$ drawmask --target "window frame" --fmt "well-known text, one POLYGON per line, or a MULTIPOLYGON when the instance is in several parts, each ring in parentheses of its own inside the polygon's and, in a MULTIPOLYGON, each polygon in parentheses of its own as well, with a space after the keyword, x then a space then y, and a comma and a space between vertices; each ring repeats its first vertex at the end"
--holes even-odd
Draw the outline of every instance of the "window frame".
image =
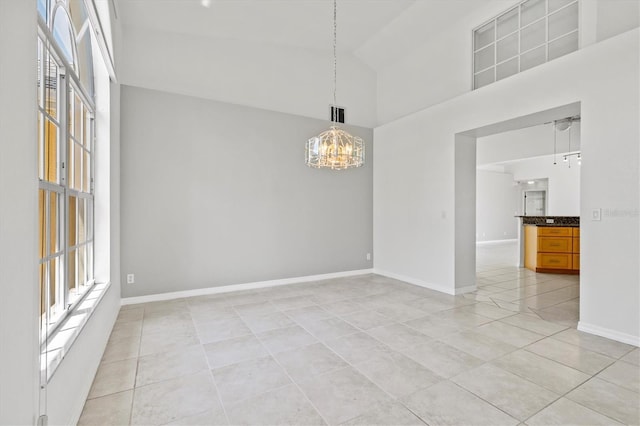
POLYGON ((549 0, 543 0, 545 7, 544 15, 522 26, 522 5, 530 0, 521 0, 521 1, 480 24, 471 30, 471 91, 476 90, 540 65, 557 58, 549 59, 549 45, 558 40, 577 33, 578 43, 576 51, 582 48, 580 36, 582 32, 581 6, 581 0, 568 0, 568 3, 550 12, 549 7, 549 0), (573 6, 577 7, 577 28, 549 40, 549 17, 573 6), (544 21, 545 26, 544 30, 545 36, 544 42, 526 50, 522 51, 522 30, 544 21), (500 61, 498 59, 498 43, 516 34, 518 35, 517 43, 518 49, 516 54, 500 61), (498 20, 517 9, 517 29, 498 37, 498 20), (521 64, 522 56, 544 46, 544 61, 523 70, 521 64), (493 24, 493 40, 485 46, 476 49, 476 32, 492 22, 493 24), (491 65, 476 71, 476 53, 489 48, 493 48, 493 61, 491 65), (517 59, 517 71, 502 78, 498 78, 498 66, 517 59), (493 69, 493 81, 480 86, 476 86, 476 76, 493 69))
MULTIPOLYGON (((50 212, 48 206, 47 193, 54 192, 61 195, 58 208, 62 215, 57 238, 59 246, 57 253, 37 259, 39 268, 54 258, 60 259, 60 281, 58 285, 62 287, 63 304, 62 311, 52 318, 49 315, 49 296, 50 292, 49 267, 45 266, 45 281, 46 295, 40 295, 40 300, 45 302, 44 313, 39 313, 41 352, 46 354, 57 332, 65 322, 84 301, 96 286, 95 275, 95 194, 94 187, 95 165, 95 118, 96 104, 82 84, 78 69, 67 61, 64 53, 58 45, 47 22, 38 13, 38 42, 37 61, 41 62, 38 70, 40 86, 37 114, 45 118, 39 123, 38 150, 38 191, 45 190, 44 233, 44 244, 48 249, 50 234, 50 212), (88 159, 90 167, 88 178, 88 193, 74 188, 68 178, 70 167, 68 159, 68 146, 75 143, 69 131, 71 120, 69 115, 70 95, 70 88, 76 93, 87 112, 87 120, 91 123, 89 131, 86 136, 89 147, 81 153, 88 152, 88 159), (85 264, 92 266, 82 292, 71 301, 68 278, 68 273, 70 266, 70 253, 82 246, 86 247, 85 264), (57 128, 57 157, 56 162, 58 182, 49 181, 44 175, 43 164, 47 161, 44 157, 44 144, 40 140, 45 138, 44 128, 47 118, 52 118, 57 128), (69 245, 69 223, 70 219, 69 204, 70 197, 88 199, 85 215, 89 220, 85 222, 85 239, 73 246, 69 245), (47 107, 46 89, 48 73, 45 69, 47 55, 51 55, 51 59, 57 65, 56 90, 56 118, 53 119, 47 107)), ((76 37, 73 22, 67 10, 57 0, 53 0, 52 17, 61 7, 68 18, 73 38, 73 56, 77 57, 76 37)), ((41 293, 43 285, 41 281, 38 285, 41 293)))

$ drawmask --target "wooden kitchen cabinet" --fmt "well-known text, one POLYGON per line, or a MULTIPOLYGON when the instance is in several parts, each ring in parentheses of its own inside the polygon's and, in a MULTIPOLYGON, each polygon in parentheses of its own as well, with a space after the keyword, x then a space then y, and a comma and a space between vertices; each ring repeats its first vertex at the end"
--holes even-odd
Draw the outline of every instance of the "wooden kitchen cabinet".
POLYGON ((580 248, 579 228, 571 227, 526 225, 524 234, 525 240, 525 267, 537 272, 554 273, 566 273, 575 274, 579 273, 580 257, 580 248))

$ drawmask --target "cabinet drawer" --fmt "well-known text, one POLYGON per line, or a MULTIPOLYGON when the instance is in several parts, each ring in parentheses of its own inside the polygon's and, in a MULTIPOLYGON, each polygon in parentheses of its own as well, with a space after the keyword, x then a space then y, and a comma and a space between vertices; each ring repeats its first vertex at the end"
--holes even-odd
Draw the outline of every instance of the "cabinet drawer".
POLYGON ((578 254, 573 254, 572 257, 572 269, 577 270, 581 269, 580 268, 580 255, 578 254))
POLYGON ((572 228, 573 232, 573 237, 580 237, 580 228, 572 228))
POLYGON ((538 227, 538 236, 564 236, 571 237, 573 234, 573 229, 569 227, 544 227, 540 226, 542 227, 538 227))
POLYGON ((538 237, 538 252, 568 253, 571 253, 573 248, 573 237, 538 237))
POLYGON ((560 269, 572 269, 572 254, 552 253, 538 253, 537 264, 537 268, 560 269))
POLYGON ((580 239, 578 236, 577 238, 573 238, 573 242, 572 246, 573 246, 572 252, 575 253, 580 253, 580 239))

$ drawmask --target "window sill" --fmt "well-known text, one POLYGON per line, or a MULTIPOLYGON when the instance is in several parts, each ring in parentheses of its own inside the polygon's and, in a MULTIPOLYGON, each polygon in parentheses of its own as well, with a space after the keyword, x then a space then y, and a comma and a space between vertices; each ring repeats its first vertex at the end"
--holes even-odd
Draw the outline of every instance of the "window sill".
POLYGON ((86 296, 49 338, 46 347, 41 354, 40 360, 41 368, 41 377, 49 381, 74 343, 91 316, 110 287, 110 283, 96 283, 86 296))

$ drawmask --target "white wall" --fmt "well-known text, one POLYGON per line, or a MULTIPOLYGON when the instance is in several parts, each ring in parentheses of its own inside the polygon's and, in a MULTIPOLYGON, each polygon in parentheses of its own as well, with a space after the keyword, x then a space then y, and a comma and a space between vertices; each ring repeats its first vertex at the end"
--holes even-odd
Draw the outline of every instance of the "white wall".
MULTIPOLYGON (((580 180, 581 166, 577 164, 575 157, 571 158, 571 164, 563 162, 562 157, 558 157, 556 166, 553 162, 553 156, 545 156, 534 158, 511 162, 505 165, 505 169, 512 174, 515 181, 525 181, 541 179, 548 179, 547 188, 547 216, 580 216, 580 180)), ((518 203, 518 214, 522 214, 522 203, 518 203)))
MULTIPOLYGON (((210 38, 155 31, 142 31, 126 28, 124 34, 125 42, 119 60, 120 80, 122 84, 206 98, 214 100, 326 120, 329 116, 329 104, 333 103, 333 59, 330 50, 324 51, 255 43, 237 40, 210 38)), ((346 123, 373 128, 376 121, 375 73, 351 54, 338 54, 338 69, 337 104, 346 108, 346 123)))
POLYGON ((122 274, 135 273, 136 284, 123 286, 123 297, 136 296, 372 268, 365 255, 372 252, 372 130, 363 128, 345 127, 366 141, 366 162, 362 168, 338 171, 312 169, 304 165, 304 146, 307 139, 327 129, 325 121, 145 89, 122 86, 122 274))
POLYGON ((517 232, 518 220, 515 216, 519 214, 520 188, 515 184, 514 177, 511 173, 504 173, 482 170, 477 170, 476 181, 476 241, 485 241, 506 240, 517 238, 517 232))
POLYGON ((616 209, 622 212, 599 221, 583 221, 581 225, 581 313, 579 328, 636 344, 640 343, 640 272, 637 260, 640 256, 639 195, 639 146, 639 46, 640 32, 636 29, 483 88, 374 129, 376 155, 374 159, 374 228, 375 267, 378 271, 408 278, 414 282, 455 291, 456 285, 456 227, 453 212, 458 209, 455 134, 579 102, 582 119, 581 147, 583 160, 581 171, 580 216, 590 217, 593 208, 616 209))
MULTIPOLYGON (((421 45, 402 57, 389 61, 386 67, 378 69, 377 78, 378 123, 383 124, 455 97, 471 90, 472 84, 472 30, 519 1, 487 1, 485 6, 461 17, 435 36, 424 37, 421 45)), ((581 44, 583 48, 636 27, 640 24, 639 2, 632 0, 581 0, 581 44)), ((420 20, 420 13, 430 13, 429 8, 415 8, 416 15, 411 16, 411 20, 420 20)), ((523 100, 512 99, 514 104, 523 100)), ((418 44, 412 40, 412 46, 418 44)))
POLYGON ((38 356, 38 296, 37 249, 38 211, 37 196, 38 186, 36 162, 37 155, 36 132, 36 1, 0 1, 0 237, 0 355, 0 424, 7 425, 34 424, 37 416, 38 356))

